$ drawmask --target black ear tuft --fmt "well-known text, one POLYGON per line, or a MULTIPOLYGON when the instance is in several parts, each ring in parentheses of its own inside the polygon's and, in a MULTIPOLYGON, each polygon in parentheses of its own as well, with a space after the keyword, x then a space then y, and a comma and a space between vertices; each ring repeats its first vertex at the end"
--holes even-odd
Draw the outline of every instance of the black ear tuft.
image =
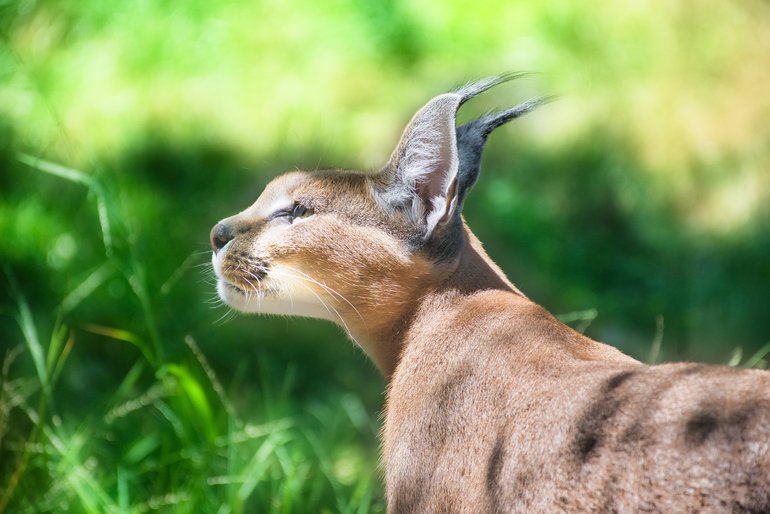
POLYGON ((503 83, 523 77, 532 74, 529 72, 510 72, 507 73, 478 80, 467 84, 456 91, 457 94, 461 96, 460 106, 461 105, 481 93, 503 83))
MULTIPOLYGON (((483 116, 456 128, 459 161, 458 182, 458 194, 459 202, 462 202, 465 196, 478 179, 482 152, 488 136, 496 128, 533 110, 539 106, 552 101, 556 97, 537 97, 526 101, 514 107, 504 111, 483 116)), ((488 85, 484 88, 475 88, 478 93, 503 81, 499 81, 488 85)), ((472 88, 474 84, 466 87, 472 88)))

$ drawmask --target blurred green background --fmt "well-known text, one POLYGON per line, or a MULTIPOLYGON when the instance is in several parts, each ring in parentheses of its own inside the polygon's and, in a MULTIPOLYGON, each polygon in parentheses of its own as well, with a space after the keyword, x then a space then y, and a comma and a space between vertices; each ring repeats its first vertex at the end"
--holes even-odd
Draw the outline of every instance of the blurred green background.
POLYGON ((540 72, 481 97, 462 109, 460 120, 540 94, 559 94, 561 99, 494 133, 488 145, 480 181, 466 203, 466 218, 494 258, 525 293, 574 326, 643 360, 693 359, 764 367, 770 333, 770 3, 759 0, 544 2, 415 0, 185 1, 116 0, 6 1, 0 1, 0 380, 0 512, 383 512, 384 506, 376 460, 384 381, 337 328, 321 321, 235 316, 216 304, 208 252, 208 230, 218 220, 248 206, 272 177, 286 169, 336 166, 373 170, 384 163, 409 117, 426 99, 473 79, 515 69, 540 72))

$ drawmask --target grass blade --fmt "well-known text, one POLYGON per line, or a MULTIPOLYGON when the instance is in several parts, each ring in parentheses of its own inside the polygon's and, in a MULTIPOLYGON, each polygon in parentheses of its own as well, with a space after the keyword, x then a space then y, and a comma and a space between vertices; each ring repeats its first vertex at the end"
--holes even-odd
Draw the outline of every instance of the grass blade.
POLYGON ((61 310, 65 315, 75 309, 79 304, 89 296, 100 286, 112 277, 114 273, 112 265, 107 261, 95 270, 80 284, 65 297, 61 304, 61 310))
POLYGON ((97 201, 97 205, 98 215, 102 231, 103 240, 108 256, 112 256, 112 232, 111 225, 108 214, 107 203, 104 190, 98 182, 92 177, 81 171, 77 170, 33 156, 24 153, 17 154, 18 161, 39 171, 53 175, 85 186, 95 194, 97 201))
POLYGON ((749 368, 753 368, 757 366, 770 352, 770 341, 762 347, 743 364, 743 367, 749 368))
POLYGON ((23 296, 19 295, 17 299, 19 311, 19 315, 17 320, 21 329, 23 336, 31 355, 37 374, 46 397, 50 397, 50 387, 49 378, 42 346, 40 343, 36 327, 33 321, 30 309, 26 301, 23 296))

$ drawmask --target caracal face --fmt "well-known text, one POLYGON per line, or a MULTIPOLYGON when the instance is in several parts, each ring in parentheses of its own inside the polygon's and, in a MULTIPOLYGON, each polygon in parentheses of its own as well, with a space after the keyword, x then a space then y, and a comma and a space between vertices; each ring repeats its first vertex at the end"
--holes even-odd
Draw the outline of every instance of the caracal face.
POLYGON ((385 304, 393 308, 409 300, 404 283, 413 285, 424 280, 428 268, 423 257, 408 242, 416 236, 416 228, 403 213, 388 210, 377 201, 375 179, 362 173, 324 171, 320 172, 290 172, 276 178, 269 184, 253 205, 236 215, 222 220, 212 229, 213 265, 217 278, 217 293, 227 305, 241 312, 303 316, 328 319, 346 326, 371 316, 372 311, 385 304))

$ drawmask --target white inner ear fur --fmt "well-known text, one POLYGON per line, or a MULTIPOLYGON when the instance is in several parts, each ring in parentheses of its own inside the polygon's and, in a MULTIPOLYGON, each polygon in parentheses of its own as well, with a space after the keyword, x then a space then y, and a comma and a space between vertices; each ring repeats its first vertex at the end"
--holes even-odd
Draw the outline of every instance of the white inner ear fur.
POLYGON ((459 95, 450 93, 436 97, 423 107, 414 117, 406 129, 399 146, 403 150, 397 161, 395 181, 385 194, 385 200, 400 205, 411 198, 411 215, 416 222, 424 221, 426 225, 426 238, 430 235, 438 223, 449 220, 456 206, 456 183, 459 164, 456 139, 455 116, 460 100, 459 95))

